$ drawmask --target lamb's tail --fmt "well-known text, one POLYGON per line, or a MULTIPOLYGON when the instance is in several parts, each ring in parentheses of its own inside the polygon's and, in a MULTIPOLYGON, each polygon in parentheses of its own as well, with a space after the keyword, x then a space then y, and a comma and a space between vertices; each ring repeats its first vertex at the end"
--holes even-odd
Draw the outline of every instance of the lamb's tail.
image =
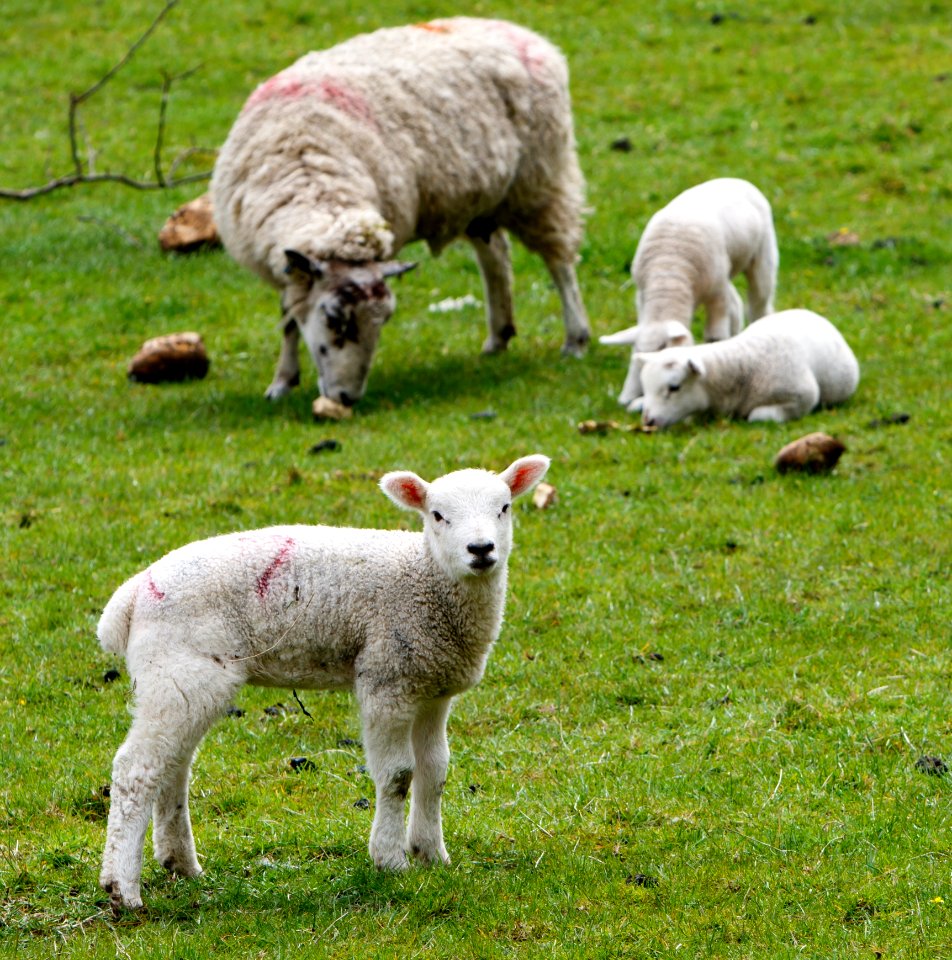
POLYGON ((118 654, 125 654, 135 605, 135 598, 139 585, 139 575, 122 584, 115 592, 108 602, 98 623, 97 634, 101 647, 106 651, 118 654))

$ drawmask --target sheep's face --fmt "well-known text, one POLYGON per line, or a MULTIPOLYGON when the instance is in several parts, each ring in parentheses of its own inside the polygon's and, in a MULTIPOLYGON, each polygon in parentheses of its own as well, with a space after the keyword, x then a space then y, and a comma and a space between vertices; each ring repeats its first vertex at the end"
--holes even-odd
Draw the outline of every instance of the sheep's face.
POLYGON ((704 383, 704 370, 700 361, 687 355, 682 348, 673 348, 656 354, 637 354, 636 361, 640 366, 640 375, 644 396, 642 411, 642 421, 644 425, 662 428, 678 422, 695 413, 708 409, 710 402, 704 383))
POLYGON ((430 553, 437 565, 452 579, 459 580, 486 576, 505 569, 512 546, 512 500, 533 487, 545 474, 550 460, 540 454, 519 459, 501 474, 475 469, 460 470, 428 483, 411 472, 388 473, 381 481, 381 488, 399 505, 419 511, 424 519, 424 535, 430 553))
POLYGON ((294 251, 286 251, 289 263, 287 270, 295 282, 305 287, 306 294, 295 318, 317 368, 320 394, 348 406, 355 404, 364 394, 372 360, 382 328, 393 312, 396 300, 385 280, 414 268, 415 264, 392 261, 355 263, 340 261, 313 261, 294 251))

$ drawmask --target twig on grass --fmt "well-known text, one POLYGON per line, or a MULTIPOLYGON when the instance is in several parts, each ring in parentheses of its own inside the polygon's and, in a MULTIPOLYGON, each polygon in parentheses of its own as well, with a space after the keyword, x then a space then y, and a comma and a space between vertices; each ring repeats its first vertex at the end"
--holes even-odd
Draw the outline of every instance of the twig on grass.
POLYGON ((214 148, 187 148, 170 165, 170 177, 163 174, 161 156, 165 133, 167 107, 172 84, 191 75, 198 67, 174 76, 163 72, 163 82, 153 159, 156 177, 154 181, 136 179, 125 174, 95 172, 96 151, 86 143, 87 158, 85 164, 80 155, 80 140, 85 141, 85 135, 80 136, 82 124, 78 109, 110 82, 129 62, 179 0, 166 0, 165 5, 142 35, 127 50, 118 62, 90 87, 78 94, 69 93, 68 132, 72 171, 59 177, 51 176, 48 182, 39 186, 20 189, 0 188, 0 199, 24 201, 82 183, 114 182, 139 190, 165 189, 207 180, 212 176, 210 172, 191 174, 177 178, 171 174, 187 159, 198 154, 215 154, 214 148))

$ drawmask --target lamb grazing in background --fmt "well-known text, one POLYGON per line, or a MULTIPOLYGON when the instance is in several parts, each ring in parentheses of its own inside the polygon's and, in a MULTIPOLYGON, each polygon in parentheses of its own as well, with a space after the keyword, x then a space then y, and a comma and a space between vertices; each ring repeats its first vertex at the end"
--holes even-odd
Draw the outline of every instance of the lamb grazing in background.
POLYGON ((769 202, 753 184, 738 178, 713 179, 684 191, 651 217, 640 239, 631 267, 636 292, 637 325, 599 339, 604 344, 629 345, 633 348, 627 376, 618 400, 632 412, 640 410, 643 400, 634 354, 694 343, 690 328, 695 309, 702 304, 706 311, 705 340, 714 342, 738 334, 744 325, 744 305, 731 279, 743 272, 748 282, 747 315, 748 323, 772 312, 779 256, 769 202))
POLYGON ((400 870, 407 866, 407 852, 423 862, 449 862, 441 828, 441 798, 449 757, 445 726, 453 696, 478 683, 502 624, 512 537, 511 501, 531 489, 547 472, 549 458, 534 454, 517 460, 500 474, 471 469, 456 471, 429 483, 409 471, 386 473, 379 485, 395 503, 423 515, 423 533, 299 525, 270 528, 199 541, 173 551, 122 585, 107 603, 97 633, 103 649, 125 655, 136 698, 133 724, 114 761, 106 845, 100 880, 115 908, 139 908, 144 835, 152 813, 155 856, 169 870, 184 876, 200 875, 188 811, 189 768, 198 742, 244 683, 305 689, 353 688, 360 708, 368 766, 376 786, 376 809, 368 848, 376 866, 400 870), (404 823, 405 800, 413 782, 408 830, 404 823))
POLYGON ((415 265, 390 260, 409 241, 424 239, 435 254, 457 237, 465 237, 474 248, 484 283, 489 331, 483 352, 503 351, 513 334, 512 275, 507 229, 543 258, 561 297, 565 330, 564 354, 582 355, 590 335, 574 268, 582 236, 583 181, 577 161, 565 60, 557 49, 538 35, 508 22, 459 17, 376 31, 306 56, 258 87, 249 97, 218 156, 211 189, 218 229, 231 256, 281 290, 285 341, 267 397, 283 397, 299 380, 298 343, 302 335, 318 368, 321 394, 349 406, 362 397, 381 328, 393 312, 395 300, 385 281, 415 265))
POLYGON ((635 354, 645 395, 641 419, 646 426, 666 427, 694 413, 708 410, 753 421, 766 420, 782 422, 799 418, 820 405, 831 405, 845 401, 855 392, 859 379, 859 367, 855 356, 838 330, 826 319, 807 309, 794 309, 776 313, 755 322, 734 338, 715 343, 668 348, 657 353, 635 354))

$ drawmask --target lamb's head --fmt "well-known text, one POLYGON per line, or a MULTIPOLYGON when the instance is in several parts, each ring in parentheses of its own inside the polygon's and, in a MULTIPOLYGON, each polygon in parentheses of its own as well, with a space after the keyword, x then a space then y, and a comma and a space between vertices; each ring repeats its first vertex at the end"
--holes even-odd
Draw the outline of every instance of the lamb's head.
POLYGON ((357 263, 337 260, 318 261, 293 250, 285 250, 288 263, 286 270, 292 281, 305 291, 295 318, 318 370, 318 386, 321 394, 350 407, 363 396, 372 360, 382 327, 393 313, 396 298, 386 282, 387 278, 400 275, 415 267, 415 263, 395 261, 366 261, 357 263))
POLYGON ((693 344, 693 338, 690 330, 678 320, 669 320, 658 323, 643 323, 599 338, 602 344, 631 346, 632 350, 627 377, 617 400, 630 411, 635 412, 642 409, 644 392, 639 374, 640 366, 636 358, 639 353, 651 353, 675 346, 685 346, 693 344))
POLYGON ((643 425, 662 428, 674 424, 693 414, 710 408, 710 400, 704 383, 705 373, 704 365, 701 359, 691 355, 691 348, 680 348, 676 347, 656 353, 635 355, 634 361, 638 366, 644 397, 642 412, 643 425))
POLYGON ((380 481, 381 488, 399 506, 417 511, 423 516, 425 541, 434 560, 447 576, 455 580, 487 576, 505 569, 512 546, 512 499, 530 490, 545 474, 550 462, 548 457, 538 454, 518 459, 500 474, 478 469, 459 470, 428 483, 412 472, 388 472, 380 481))

